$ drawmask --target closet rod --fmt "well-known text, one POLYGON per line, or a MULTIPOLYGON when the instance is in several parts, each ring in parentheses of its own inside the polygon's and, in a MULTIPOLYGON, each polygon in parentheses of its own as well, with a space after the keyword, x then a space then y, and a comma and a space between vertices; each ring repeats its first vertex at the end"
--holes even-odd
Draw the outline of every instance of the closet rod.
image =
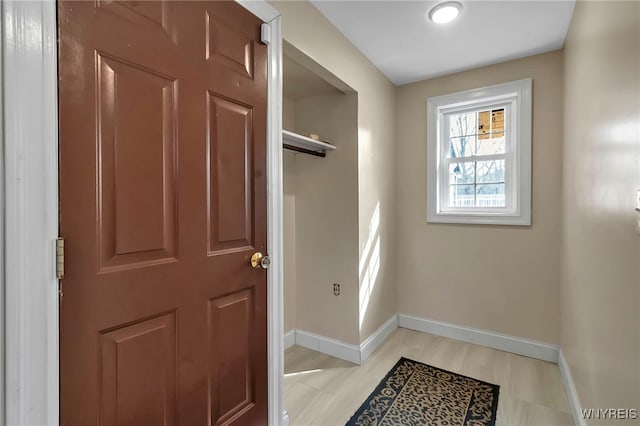
POLYGON ((283 148, 289 150, 307 154, 323 158, 327 155, 323 152, 319 152, 306 149, 291 145, 287 144, 283 144, 283 148))

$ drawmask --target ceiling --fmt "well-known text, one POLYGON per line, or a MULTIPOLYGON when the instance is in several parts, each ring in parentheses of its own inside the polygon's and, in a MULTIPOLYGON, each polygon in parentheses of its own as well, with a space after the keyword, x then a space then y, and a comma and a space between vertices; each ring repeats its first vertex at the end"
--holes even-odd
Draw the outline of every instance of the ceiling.
POLYGON ((430 21, 427 16, 429 10, 441 1, 354 1, 312 0, 313 4, 379 69, 395 84, 399 85, 553 50, 563 46, 576 0, 534 1, 503 1, 459 0, 464 6, 459 17, 451 23, 438 25, 430 21))

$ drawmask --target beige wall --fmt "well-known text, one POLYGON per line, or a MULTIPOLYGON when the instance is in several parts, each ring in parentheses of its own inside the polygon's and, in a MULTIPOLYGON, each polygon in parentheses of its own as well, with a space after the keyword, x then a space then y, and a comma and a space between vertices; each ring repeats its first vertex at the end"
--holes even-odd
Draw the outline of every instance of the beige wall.
MULTIPOLYGON (((283 235, 284 277, 284 333, 296 328, 296 258, 295 235, 295 216, 296 168, 296 155, 286 150, 283 155, 283 220, 284 224, 283 235)), ((295 101, 284 97, 283 102, 283 128, 290 130, 295 130, 295 101)))
POLYGON ((284 274, 284 333, 296 328, 296 247, 295 243, 296 237, 295 233, 296 219, 295 213, 296 199, 295 195, 296 191, 296 180, 295 176, 296 164, 296 156, 289 152, 285 152, 283 160, 284 167, 283 178, 283 220, 284 224, 283 235, 284 274))
POLYGON ((402 86, 397 89, 396 221, 398 248, 397 253, 398 311, 402 313, 553 343, 559 343, 561 184, 563 59, 561 51, 557 51, 402 86), (533 78, 533 116, 532 227, 470 225, 428 224, 426 218, 426 102, 429 97, 520 79, 533 78))
POLYGON ((284 97, 283 100, 283 118, 282 116, 283 124, 283 129, 291 131, 295 131, 295 100, 284 97))
POLYGON ((307 1, 274 1, 273 5, 283 14, 283 36, 286 40, 354 89, 358 94, 358 125, 357 226, 358 234, 356 272, 359 284, 358 299, 356 305, 345 308, 356 313, 359 343, 363 341, 386 320, 396 312, 395 284, 394 227, 393 213, 395 204, 393 187, 394 171, 394 134, 395 88, 387 78, 378 70, 314 7, 307 1), (380 220, 376 226, 376 211, 380 220))
POLYGON ((296 318, 296 328, 352 344, 359 344, 359 332, 357 324, 358 282, 357 270, 358 258, 358 206, 357 163, 358 159, 357 116, 358 100, 356 94, 344 95, 310 96, 296 101, 296 131, 302 134, 316 133, 337 146, 337 150, 329 153, 323 158, 300 154, 296 154, 295 232, 296 262, 296 318), (341 284, 341 295, 336 297, 333 293, 333 283, 341 284))
MULTIPOLYGON (((582 405, 586 408, 640 408, 640 236, 635 229, 640 216, 634 212, 635 191, 640 185, 640 2, 577 2, 565 47, 564 207, 561 347, 568 361, 582 405)), ((636 422, 612 421, 616 424, 636 422)))

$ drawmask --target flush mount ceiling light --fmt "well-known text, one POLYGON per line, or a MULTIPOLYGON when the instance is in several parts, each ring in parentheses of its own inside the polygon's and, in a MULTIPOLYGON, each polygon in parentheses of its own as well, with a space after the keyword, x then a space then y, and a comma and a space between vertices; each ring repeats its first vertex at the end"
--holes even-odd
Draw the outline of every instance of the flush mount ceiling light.
POLYGON ((458 2, 452 1, 440 3, 433 7, 429 12, 428 16, 434 23, 441 24, 447 23, 453 21, 459 14, 462 9, 462 4, 458 2))

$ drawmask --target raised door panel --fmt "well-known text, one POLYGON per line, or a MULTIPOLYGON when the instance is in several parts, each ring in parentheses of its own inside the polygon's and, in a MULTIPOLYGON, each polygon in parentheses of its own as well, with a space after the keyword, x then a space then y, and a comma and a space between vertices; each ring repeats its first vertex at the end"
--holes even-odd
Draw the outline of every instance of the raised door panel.
POLYGON ((209 359, 210 365, 209 376, 210 398, 209 402, 211 419, 210 424, 227 424, 239 417, 255 406, 255 386, 252 367, 252 356, 251 345, 254 340, 254 295, 253 290, 244 290, 209 302, 209 359))
POLYGON ((174 19, 175 11, 173 2, 165 2, 144 0, 140 1, 128 1, 96 0, 96 6, 107 12, 121 17, 140 27, 154 32, 159 29, 163 32, 175 43, 175 26, 174 19))
POLYGON ((253 222, 253 112, 251 107, 208 93, 208 151, 209 189, 208 221, 209 235, 209 254, 213 255, 248 249, 254 245, 253 222))
POLYGON ((98 141, 99 201, 100 271, 107 271, 166 262, 175 260, 177 235, 176 162, 176 102, 177 82, 172 78, 138 65, 129 63, 98 53, 97 64, 98 95, 97 102, 99 136, 98 141))
POLYGON ((205 11, 206 29, 206 59, 216 61, 226 67, 246 77, 253 78, 253 42, 251 38, 231 26, 211 11, 212 10, 205 11))
POLYGON ((161 425, 167 426, 176 425, 176 370, 177 335, 175 311, 163 315, 100 332, 101 354, 101 391, 100 416, 101 424, 118 426, 161 425))

